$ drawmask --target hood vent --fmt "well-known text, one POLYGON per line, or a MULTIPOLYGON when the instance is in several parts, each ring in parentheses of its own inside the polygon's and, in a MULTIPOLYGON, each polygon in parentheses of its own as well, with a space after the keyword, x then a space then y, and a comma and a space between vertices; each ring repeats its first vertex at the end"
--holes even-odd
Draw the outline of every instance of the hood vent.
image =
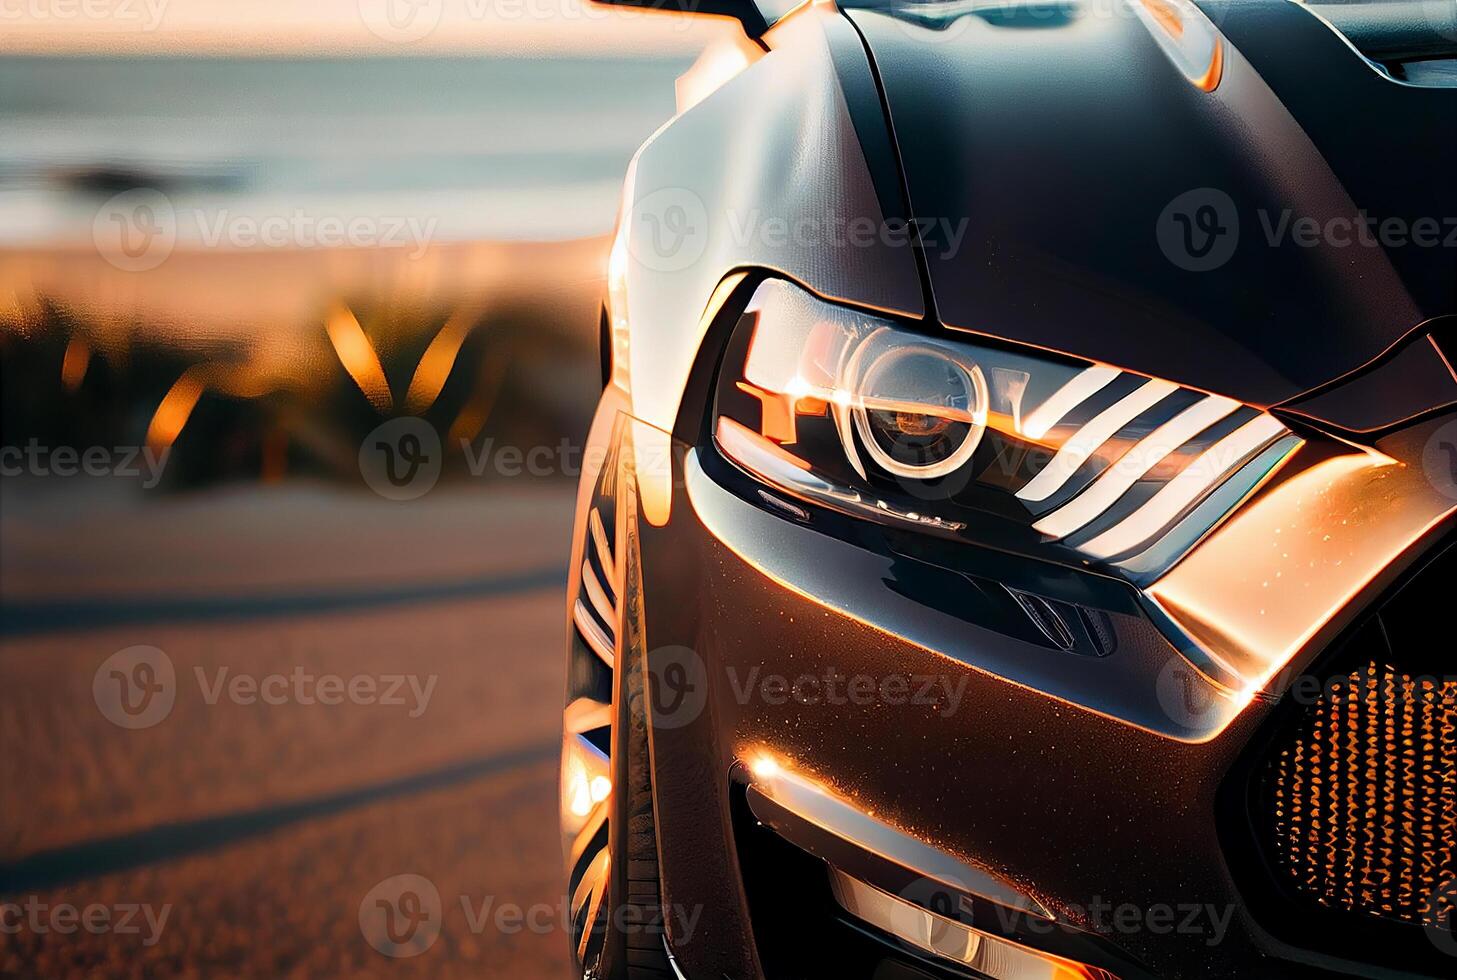
POLYGON ((1382 66, 1391 77, 1409 84, 1431 87, 1457 87, 1457 4, 1434 3, 1429 0, 1308 0, 1305 5, 1339 32, 1364 56, 1382 66))

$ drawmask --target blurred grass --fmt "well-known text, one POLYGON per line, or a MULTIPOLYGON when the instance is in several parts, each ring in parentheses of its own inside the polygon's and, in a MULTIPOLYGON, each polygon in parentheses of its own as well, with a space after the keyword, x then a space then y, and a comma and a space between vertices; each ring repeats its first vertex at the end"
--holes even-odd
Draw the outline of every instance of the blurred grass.
MULTIPOLYGON (((417 414, 437 429, 446 448, 443 479, 463 478, 483 442, 526 448, 582 443, 600 384, 597 345, 600 280, 591 274, 600 241, 538 249, 538 261, 519 263, 509 287, 485 277, 474 290, 435 280, 428 290, 371 288, 363 277, 336 274, 315 279, 314 302, 284 317, 262 309, 250 324, 235 303, 227 320, 209 324, 187 310, 187 297, 159 295, 167 281, 103 304, 92 294, 49 294, 32 282, 8 289, 9 303, 0 302, 0 444, 112 448, 144 445, 167 395, 184 377, 202 392, 183 418, 165 470, 165 486, 172 490, 231 482, 307 477, 363 485, 357 458, 362 439, 385 419, 417 414), (371 399, 350 374, 325 327, 332 310, 355 317, 384 374, 385 398, 371 399)), ((251 283, 254 289, 286 288, 294 274, 273 272, 251 283)))

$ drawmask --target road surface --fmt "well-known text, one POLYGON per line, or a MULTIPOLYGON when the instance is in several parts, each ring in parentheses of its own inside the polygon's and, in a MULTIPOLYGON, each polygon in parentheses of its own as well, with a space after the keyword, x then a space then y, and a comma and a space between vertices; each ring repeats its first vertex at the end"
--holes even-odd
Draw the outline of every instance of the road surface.
POLYGON ((528 480, 482 486, 441 485, 419 502, 390 502, 357 488, 298 485, 220 489, 181 496, 111 492, 93 482, 4 483, 0 506, 0 975, 63 977, 562 977, 568 975, 559 838, 555 829, 556 764, 563 685, 563 587, 572 489, 564 481, 528 480), (422 908, 430 921, 412 943, 393 944, 360 915, 377 886, 401 875, 421 875, 435 891, 422 908), (117 677, 133 682, 129 713, 118 713, 117 677))

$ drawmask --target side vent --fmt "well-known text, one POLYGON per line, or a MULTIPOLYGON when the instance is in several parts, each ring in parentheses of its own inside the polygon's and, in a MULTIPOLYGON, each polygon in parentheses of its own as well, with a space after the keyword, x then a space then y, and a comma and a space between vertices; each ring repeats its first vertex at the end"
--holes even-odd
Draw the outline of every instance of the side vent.
POLYGON ((1004 585, 1005 590, 1041 635, 1053 646, 1065 652, 1087 656, 1102 657, 1111 654, 1115 647, 1115 633, 1106 613, 1012 588, 1004 585))

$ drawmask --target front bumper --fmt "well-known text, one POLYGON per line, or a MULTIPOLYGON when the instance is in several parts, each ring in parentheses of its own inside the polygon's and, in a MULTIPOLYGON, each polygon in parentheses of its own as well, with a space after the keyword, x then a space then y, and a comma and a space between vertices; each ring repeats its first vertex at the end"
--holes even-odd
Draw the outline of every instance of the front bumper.
MULTIPOLYGON (((1267 906, 1252 913, 1243 855, 1229 855, 1227 783, 1245 764, 1280 708, 1275 697, 1258 697, 1235 712, 1203 690, 1203 680, 1138 607, 1104 591, 1083 597, 1109 612, 1117 647, 1108 657, 1078 657, 980 626, 954 604, 955 584, 974 591, 978 578, 841 527, 826 534, 824 516, 748 483, 710 449, 690 447, 636 421, 613 429, 633 445, 618 458, 637 460, 639 481, 658 484, 650 518, 636 522, 643 575, 644 655, 652 687, 651 757, 665 915, 671 951, 687 977, 881 976, 977 975, 855 920, 835 900, 826 858, 877 888, 927 906, 926 877, 871 842, 815 844, 753 799, 773 769, 789 772, 894 832, 967 869, 957 919, 1122 977, 1301 976, 1332 970, 1380 977, 1381 949, 1366 962, 1275 937, 1267 906)), ((1365 608, 1402 576, 1395 566, 1352 602, 1336 626, 1350 631, 1365 608)), ((1414 569, 1436 550, 1451 521, 1439 524, 1401 563, 1414 569)), ((1416 447, 1442 422, 1435 419, 1411 435, 1416 447)))

